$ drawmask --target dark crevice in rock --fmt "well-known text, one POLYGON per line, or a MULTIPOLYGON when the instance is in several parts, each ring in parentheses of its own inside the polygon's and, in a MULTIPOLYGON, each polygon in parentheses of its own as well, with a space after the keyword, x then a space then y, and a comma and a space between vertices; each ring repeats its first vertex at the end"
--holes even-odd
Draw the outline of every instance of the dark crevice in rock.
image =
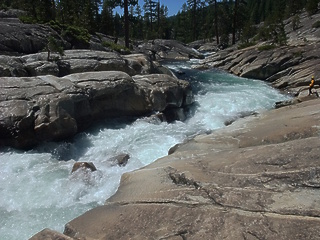
MULTIPOLYGON (((253 214, 257 214, 265 216, 265 214, 276 216, 295 218, 299 219, 303 218, 312 219, 319 219, 319 216, 314 216, 299 214, 293 214, 282 212, 276 212, 274 211, 262 210, 246 209, 240 206, 239 207, 231 205, 216 203, 218 204, 214 205, 206 203, 193 203, 186 201, 178 201, 170 200, 166 199, 168 200, 158 201, 141 201, 121 202, 117 202, 107 203, 106 206, 115 206, 144 205, 148 205, 152 204, 157 205, 173 205, 177 207, 181 207, 194 208, 203 206, 204 207, 213 207, 222 211, 225 212, 233 211, 241 213, 242 215, 248 213, 253 214)), ((209 198, 212 199, 212 197, 209 198)))
POLYGON ((170 174, 169 172, 169 177, 172 179, 173 183, 177 184, 178 185, 185 185, 192 186, 196 189, 200 189, 202 187, 199 184, 192 179, 188 179, 185 175, 184 173, 171 172, 170 174))
POLYGON ((217 201, 215 197, 212 196, 210 190, 206 189, 207 188, 202 188, 202 190, 206 193, 210 200, 212 200, 214 203, 215 204, 224 208, 225 206, 217 201))
POLYGON ((251 236, 250 238, 245 237, 245 239, 252 239, 252 237, 253 237, 259 240, 264 240, 264 238, 262 237, 260 237, 255 233, 251 231, 249 231, 245 232, 251 236))
POLYGON ((159 240, 163 240, 170 239, 174 237, 181 237, 182 240, 187 240, 187 237, 185 235, 189 232, 186 230, 181 230, 177 232, 178 233, 170 234, 170 235, 159 238, 159 240))
POLYGON ((197 182, 192 179, 187 178, 184 173, 171 172, 170 174, 169 172, 169 176, 175 184, 180 185, 185 185, 194 187, 194 188, 199 190, 205 192, 209 199, 213 201, 213 203, 222 207, 225 207, 220 203, 212 196, 211 195, 209 190, 204 187, 198 182, 197 182))
POLYGON ((132 205, 147 205, 151 204, 158 205, 173 205, 179 207, 183 207, 192 208, 200 206, 206 206, 211 205, 211 204, 195 202, 191 202, 187 200, 185 201, 174 200, 166 199, 161 199, 161 201, 159 200, 155 201, 153 200, 147 201, 149 200, 139 201, 121 202, 111 203, 106 205, 119 205, 123 206, 132 205))

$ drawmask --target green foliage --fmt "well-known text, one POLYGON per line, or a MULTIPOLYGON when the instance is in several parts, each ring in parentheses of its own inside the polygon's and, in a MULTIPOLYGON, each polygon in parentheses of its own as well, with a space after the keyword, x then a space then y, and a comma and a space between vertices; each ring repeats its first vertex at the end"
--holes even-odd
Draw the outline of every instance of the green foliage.
MULTIPOLYGON (((15 7, 28 12, 28 16, 19 17, 23 23, 48 23, 74 47, 84 48, 89 46, 90 37, 89 33, 99 32, 118 37, 129 36, 138 39, 170 38, 179 40, 185 43, 201 39, 214 39, 224 45, 229 44, 229 37, 232 36, 232 42, 240 39, 243 47, 254 43, 253 36, 257 35, 257 30, 253 26, 263 22, 267 24, 258 32, 259 39, 271 41, 278 45, 286 45, 286 36, 284 30, 283 19, 294 16, 291 24, 293 29, 298 29, 300 24, 298 13, 305 7, 310 15, 315 13, 318 9, 319 0, 192 0, 187 0, 176 16, 168 17, 168 9, 157 0, 144 0, 144 12, 141 5, 136 5, 138 0, 20 0, 0 0, 1 7, 5 9, 15 7), (130 7, 128 14, 122 16, 114 12, 115 6, 130 7)), ((316 22, 314 28, 318 27, 316 22)), ((126 43, 130 42, 126 39, 126 43)))
POLYGON ((259 39, 265 41, 270 41, 270 40, 275 44, 277 44, 281 46, 284 45, 286 45, 287 41, 287 37, 284 29, 284 25, 283 22, 279 22, 281 23, 275 23, 267 25, 265 25, 269 23, 267 23, 262 27, 259 29, 258 36, 259 39))
POLYGON ((243 27, 241 37, 241 43, 245 45, 245 44, 249 44, 247 43, 251 42, 251 40, 258 32, 258 30, 256 26, 255 26, 250 22, 249 22, 243 27))
POLYGON ((8 5, 7 5, 4 3, 3 2, 0 6, 1 11, 2 10, 6 10, 4 11, 8 10, 8 5))
MULTIPOLYGON (((55 38, 53 36, 49 36, 48 41, 46 48, 46 50, 48 53, 48 55, 47 60, 50 61, 50 56, 52 52, 58 53, 61 57, 62 56, 64 55, 64 51, 63 47, 62 47, 60 42, 55 38)), ((59 60, 57 59, 52 59, 55 60, 59 60)))
POLYGON ((126 53, 124 54, 130 53, 130 50, 124 46, 122 45, 117 44, 112 42, 107 42, 105 41, 102 43, 103 45, 104 46, 111 49, 112 50, 116 51, 123 54, 126 53))
POLYGON ((300 26, 300 19, 299 15, 295 15, 292 20, 292 28, 293 30, 297 30, 300 26))
POLYGON ((74 46, 76 46, 85 47, 89 45, 90 38, 91 36, 88 31, 87 29, 80 27, 63 24, 54 21, 50 21, 49 24, 52 28, 56 31, 64 38, 74 46))
POLYGON ((306 10, 310 16, 316 13, 318 9, 318 6, 319 0, 308 0, 306 6, 306 10))
POLYGON ((112 14, 112 7, 110 2, 106 1, 104 1, 103 4, 100 18, 101 18, 99 29, 100 32, 108 35, 112 35, 114 31, 114 20, 112 14))
POLYGON ((276 46, 271 44, 270 44, 266 45, 260 46, 258 48, 259 51, 266 51, 271 50, 276 48, 276 46))
POLYGON ((303 56, 303 52, 301 51, 296 51, 298 52, 294 52, 293 55, 295 58, 299 58, 303 56))
POLYGON ((68 39, 69 38, 74 39, 79 42, 85 43, 89 43, 90 39, 90 35, 87 29, 80 27, 72 26, 68 25, 70 26, 66 26, 66 27, 62 32, 62 36, 68 39))
POLYGON ((61 33, 63 28, 63 24, 58 23, 60 22, 54 21, 53 20, 49 22, 48 25, 53 29, 59 33, 61 33))
POLYGON ((314 28, 320 28, 320 21, 316 21, 312 26, 314 28))
POLYGON ((220 38, 220 43, 221 47, 225 48, 229 46, 230 41, 229 34, 222 34, 220 38))
POLYGON ((251 41, 247 42, 241 43, 238 45, 238 49, 242 49, 256 45, 256 42, 254 41, 251 41))
POLYGON ((21 15, 20 17, 19 15, 19 19, 22 23, 29 24, 33 24, 37 23, 37 20, 35 19, 31 16, 25 15, 21 15))
POLYGON ((287 43, 287 37, 285 31, 283 22, 280 23, 275 25, 275 27, 273 31, 273 39, 274 43, 279 44, 281 46, 286 45, 287 43))

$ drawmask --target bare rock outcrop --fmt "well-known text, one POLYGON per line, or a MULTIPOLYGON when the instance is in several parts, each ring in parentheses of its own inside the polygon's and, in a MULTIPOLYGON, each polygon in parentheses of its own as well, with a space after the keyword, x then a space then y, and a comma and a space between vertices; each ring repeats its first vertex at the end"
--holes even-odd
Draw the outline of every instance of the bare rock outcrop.
POLYGON ((300 20, 299 29, 293 30, 292 26, 292 19, 288 19, 285 23, 285 30, 288 38, 286 46, 278 47, 264 51, 262 46, 271 43, 259 43, 258 45, 243 49, 236 49, 231 48, 219 51, 206 58, 201 65, 196 67, 205 68, 216 67, 246 78, 260 79, 272 83, 273 87, 293 92, 297 92, 300 88, 309 86, 308 85, 313 74, 318 80, 320 77, 319 67, 320 61, 320 28, 312 27, 314 23, 316 23, 320 17, 320 13, 316 14, 311 17, 306 12, 300 13, 300 20))
POLYGON ((7 10, 0 10, 0 54, 9 55, 18 55, 38 53, 44 50, 48 42, 48 37, 51 36, 58 40, 64 49, 85 49, 85 48, 94 50, 111 51, 103 45, 101 39, 109 39, 101 33, 100 37, 93 35, 88 37, 91 39, 87 41, 81 41, 74 36, 55 31, 49 24, 27 24, 20 21, 19 16, 25 15, 25 12, 17 9, 9 9, 7 10))
POLYGON ((0 55, 0 77, 19 77, 47 75, 52 75, 62 77, 74 73, 98 71, 123 71, 131 76, 140 74, 164 73, 173 76, 173 74, 167 69, 159 64, 153 62, 145 54, 137 54, 121 55, 115 52, 97 51, 81 49, 77 50, 68 50, 64 51, 64 55, 60 56, 56 54, 51 54, 51 59, 56 58, 57 60, 48 60, 48 53, 43 52, 21 56, 14 56, 0 55))
POLYGON ((225 128, 207 135, 201 135, 177 148, 171 155, 160 159, 146 167, 123 175, 120 186, 116 194, 106 201, 105 205, 93 209, 68 223, 64 232, 65 236, 77 239, 218 239, 320 239, 320 204, 319 200, 320 174, 319 168, 320 142, 319 137, 320 107, 319 100, 316 99, 242 119, 225 128))
POLYGON ((13 146, 19 148, 27 148, 33 146, 41 141, 52 141, 65 139, 90 126, 92 122, 106 118, 128 116, 139 116, 151 113, 155 111, 164 112, 167 108, 182 109, 193 102, 193 94, 189 83, 164 74, 156 74, 144 76, 137 76, 133 78, 124 72, 114 71, 102 71, 98 72, 89 72, 72 74, 61 78, 50 75, 34 77, 2 77, 0 83, 1 92, 0 97, 0 129, 1 133, 0 144, 13 146))
POLYGON ((17 18, 12 18, 17 21, 10 20, 12 21, 4 21, 0 17, 0 54, 6 54, 15 55, 20 53, 29 54, 33 53, 38 52, 44 49, 47 43, 47 39, 50 33, 53 33, 53 30, 49 27, 44 25, 32 24, 24 24, 20 22, 17 18))
POLYGON ((191 58, 203 59, 204 55, 196 50, 175 40, 156 39, 140 45, 138 46, 136 51, 143 53, 150 56, 153 60, 188 60, 191 58))

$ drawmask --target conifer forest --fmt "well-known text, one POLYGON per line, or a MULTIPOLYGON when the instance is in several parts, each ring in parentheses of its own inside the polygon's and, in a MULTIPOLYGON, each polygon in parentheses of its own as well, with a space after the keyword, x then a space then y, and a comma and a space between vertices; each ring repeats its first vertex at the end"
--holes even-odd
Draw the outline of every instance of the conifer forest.
POLYGON ((137 0, 0 0, 0 9, 14 8, 27 12, 19 19, 26 23, 34 23, 49 24, 53 26, 62 26, 81 30, 90 34, 98 32, 119 38, 124 38, 128 48, 130 40, 173 39, 186 43, 198 40, 216 41, 223 46, 233 44, 239 41, 245 46, 251 44, 256 38, 263 39, 270 39, 275 43, 280 45, 285 44, 286 40, 283 21, 289 17, 293 17, 297 27, 299 23, 299 13, 305 8, 310 16, 317 11, 320 0, 186 0, 177 14, 173 16, 168 16, 168 7, 162 4, 160 0, 144 0, 143 5, 139 5, 137 0), (120 15, 115 9, 122 9, 120 15))

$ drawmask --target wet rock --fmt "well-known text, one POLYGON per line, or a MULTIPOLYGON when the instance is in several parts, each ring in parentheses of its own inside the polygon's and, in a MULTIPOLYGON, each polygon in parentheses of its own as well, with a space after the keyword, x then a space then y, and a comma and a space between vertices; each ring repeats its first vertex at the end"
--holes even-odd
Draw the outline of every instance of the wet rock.
POLYGON ((63 140, 72 137, 78 132, 88 127, 95 121, 107 118, 129 116, 140 116, 149 114, 156 111, 163 112, 168 108, 177 108, 180 112, 194 101, 193 94, 189 83, 164 74, 139 75, 132 77, 123 72, 113 71, 103 71, 72 74, 61 78, 50 75, 24 78, 14 77, 2 77, 0 84, 1 90, 0 97, 0 128, 2 133, 0 137, 0 143, 20 148, 30 148, 38 142, 63 140))
POLYGON ((187 117, 186 118, 185 110, 182 108, 167 108, 164 112, 165 118, 168 123, 172 122, 176 120, 183 121, 185 121, 187 117))
POLYGON ((155 110, 159 111, 163 111, 168 108, 173 107, 179 108, 184 106, 188 106, 194 102, 194 98, 192 90, 190 84, 185 81, 180 80, 163 74, 153 74, 147 76, 141 75, 133 76, 133 79, 140 89, 144 92, 145 96, 150 96, 149 101, 154 107, 155 110))
POLYGON ((73 166, 71 173, 72 173, 80 169, 84 170, 88 170, 87 169, 91 171, 92 171, 92 172, 97 170, 95 166, 92 162, 76 162, 73 166))
POLYGON ((300 97, 296 97, 292 99, 284 101, 276 102, 275 107, 276 108, 281 108, 283 107, 292 105, 297 104, 302 102, 311 100, 316 99, 319 97, 315 95, 317 94, 313 94, 313 95, 304 96, 300 97))
POLYGON ((29 239, 30 240, 73 240, 73 238, 67 236, 56 231, 49 229, 44 229, 29 239))
POLYGON ((149 122, 156 123, 160 122, 164 122, 167 121, 166 118, 165 114, 161 112, 153 114, 146 120, 149 122))
POLYGON ((258 115, 258 113, 254 111, 243 111, 245 112, 240 112, 235 116, 231 118, 226 120, 224 123, 224 125, 229 126, 227 125, 231 125, 234 122, 240 118, 244 118, 248 116, 254 116, 258 115))
POLYGON ((127 166, 125 165, 129 162, 128 161, 130 158, 129 154, 123 153, 124 154, 120 154, 109 159, 107 160, 122 167, 125 166, 127 166))

